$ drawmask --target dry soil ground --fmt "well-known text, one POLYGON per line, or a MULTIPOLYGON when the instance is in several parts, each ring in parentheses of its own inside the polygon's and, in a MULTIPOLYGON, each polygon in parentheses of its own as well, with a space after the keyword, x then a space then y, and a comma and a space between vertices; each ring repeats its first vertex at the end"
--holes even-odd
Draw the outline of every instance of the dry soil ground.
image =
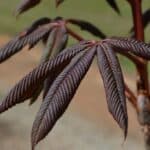
MULTIPOLYGON (((54 128, 47 138, 43 141, 37 146, 37 150, 111 150, 142 150, 143 148, 142 134, 141 133, 139 125, 138 127, 136 116, 134 111, 128 103, 129 123, 129 133, 126 141, 124 143, 123 134, 120 129, 108 112, 105 97, 101 78, 95 64, 94 63, 81 85, 69 108, 66 112, 64 116, 59 120, 54 128)), ((30 150, 30 133, 33 121, 36 113, 42 100, 39 98, 38 103, 28 108, 28 101, 24 104, 19 105, 0 116, 0 150, 30 150)), ((0 88, 1 100, 11 87, 28 72, 37 65, 40 55, 41 47, 37 47, 33 50, 28 52, 25 48, 23 51, 4 63, 0 65, 0 88)), ((9 37, 0 37, 0 45, 7 42, 9 37)), ((130 85, 133 86, 132 77, 128 77, 127 79, 130 85)))

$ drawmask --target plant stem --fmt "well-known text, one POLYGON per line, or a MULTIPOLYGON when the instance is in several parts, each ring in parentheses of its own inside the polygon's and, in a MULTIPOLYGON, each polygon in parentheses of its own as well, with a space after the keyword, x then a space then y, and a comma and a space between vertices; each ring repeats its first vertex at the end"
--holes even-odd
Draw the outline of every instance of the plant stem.
MULTIPOLYGON (((146 150, 150 150, 150 116, 150 109, 149 92, 149 88, 148 71, 148 67, 147 62, 145 59, 144 62, 140 64, 136 64, 137 72, 137 94, 138 92, 137 103, 138 111, 137 113, 139 121, 143 128, 145 146, 146 150)), ((134 24, 135 38, 138 40, 144 41, 144 32, 142 15, 141 0, 130 0, 130 3, 132 7, 132 11, 134 24)))
POLYGON ((137 102, 136 101, 137 99, 135 95, 134 94, 127 85, 126 83, 125 85, 125 92, 126 96, 129 100, 133 106, 136 110, 137 111, 138 111, 137 106, 137 102))
MULTIPOLYGON (((134 24, 135 38, 138 40, 144 41, 144 31, 143 24, 142 13, 141 4, 141 0, 131 0, 132 11, 134 24)), ((136 65, 137 71, 137 91, 138 95, 139 93, 143 93, 147 95, 148 97, 149 93, 148 76, 147 60, 146 62, 144 59, 143 63, 139 64, 136 65)))
POLYGON ((83 38, 79 35, 70 29, 71 28, 66 27, 69 34, 78 41, 81 41, 85 39, 83 38))

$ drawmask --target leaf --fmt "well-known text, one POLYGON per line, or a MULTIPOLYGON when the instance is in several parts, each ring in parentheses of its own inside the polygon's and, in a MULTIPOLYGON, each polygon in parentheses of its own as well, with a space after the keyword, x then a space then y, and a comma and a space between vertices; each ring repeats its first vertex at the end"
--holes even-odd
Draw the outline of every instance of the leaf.
POLYGON ((15 38, 9 42, 3 47, 0 49, 0 63, 1 63, 10 57, 14 54, 20 51, 26 44, 24 41, 25 40, 18 40, 18 38, 15 38))
POLYGON ((118 6, 116 2, 116 0, 106 0, 109 5, 119 14, 120 14, 120 11, 118 6))
POLYGON ((53 48, 51 55, 51 57, 53 57, 57 55, 59 53, 66 47, 68 40, 68 34, 65 26, 60 26, 58 29, 56 34, 54 38, 53 37, 54 40, 52 50, 53 48))
POLYGON ((47 95, 46 95, 45 99, 42 104, 35 120, 33 124, 32 133, 32 150, 34 150, 35 145, 44 138, 53 127, 58 119, 60 118, 67 108, 71 100, 75 94, 77 89, 80 84, 81 80, 83 79, 91 64, 95 54, 95 48, 93 48, 80 54, 74 58, 71 62, 64 70, 56 79, 49 90, 47 95))
MULTIPOLYGON (((51 32, 47 41, 47 44, 45 50, 44 49, 43 53, 40 63, 43 63, 47 61, 51 58, 55 56, 64 49, 67 43, 68 37, 68 35, 65 27, 63 26, 61 26, 61 27, 53 29, 51 32)), ((52 83, 53 81, 56 77, 62 70, 64 68, 58 69, 60 70, 55 69, 57 70, 53 71, 53 74, 51 74, 47 77, 50 79, 47 79, 44 81, 48 83, 45 83, 44 90, 44 94, 42 95, 46 95, 47 91, 52 83)), ((37 90, 33 96, 30 102, 30 104, 33 104, 36 100, 40 94, 43 88, 43 84, 41 84, 38 88, 37 86, 37 90)))
POLYGON ((33 48, 37 42, 38 42, 48 34, 46 33, 49 33, 53 27, 53 25, 48 25, 50 24, 41 26, 34 31, 30 34, 26 36, 20 37, 22 38, 18 37, 17 37, 12 40, 5 45, 5 46, 0 49, 0 63, 4 62, 6 60, 12 56, 13 55, 20 51, 24 46, 29 45, 29 49, 33 48))
POLYGON ((107 42, 107 43, 111 44, 111 45, 113 48, 122 50, 126 52, 130 52, 136 55, 144 58, 145 59, 149 60, 150 58, 150 44, 147 44, 141 41, 138 41, 134 39, 129 38, 113 37, 111 38, 110 38, 106 40, 107 42))
POLYGON ((42 26, 41 26, 34 32, 27 37, 28 39, 29 49, 33 48, 37 43, 38 42, 46 37, 44 36, 47 36, 47 33, 48 35, 55 26, 54 24, 47 24, 42 26))
POLYGON ((86 21, 81 20, 77 19, 68 19, 67 21, 70 23, 78 26, 83 30, 87 31, 96 36, 103 39, 106 38, 106 35, 95 26, 92 24, 86 21))
POLYGON ((22 0, 22 1, 19 5, 16 10, 16 15, 18 15, 30 9, 31 8, 35 7, 37 5, 42 1, 40 0, 22 0))
POLYGON ((143 22, 144 28, 147 27, 150 22, 150 9, 149 9, 145 11, 143 15, 143 22))
MULTIPOLYGON (((51 55, 51 57, 53 57, 60 53, 66 46, 68 41, 68 36, 66 28, 63 26, 59 28, 57 34, 57 35, 55 39, 54 46, 53 44, 53 49, 51 55)), ((50 86, 59 73, 61 72, 63 68, 62 69, 56 70, 52 73, 54 74, 49 75, 47 79, 45 81, 44 86, 43 97, 45 97, 47 93, 48 89, 49 91, 50 86)))
POLYGON ((88 45, 88 41, 84 41, 80 43, 79 43, 70 48, 67 48, 63 51, 57 56, 53 58, 47 62, 43 64, 42 64, 36 68, 28 74, 20 81, 15 85, 4 99, 0 104, 0 113, 4 112, 5 111, 15 105, 23 102, 29 98, 31 98, 37 87, 52 73, 53 73, 53 71, 62 67, 64 67, 70 62, 72 58, 80 52, 85 50, 88 45))
POLYGON ((55 0, 56 4, 56 8, 57 7, 62 3, 65 1, 63 0, 55 0))
POLYGON ((127 133, 128 123, 128 119, 126 107, 125 92, 124 82, 121 69, 119 63, 119 62, 114 52, 110 47, 105 44, 103 44, 97 48, 97 56, 99 69, 102 77, 105 89, 106 96, 108 105, 108 108, 110 112, 119 125, 124 131, 124 134, 126 138, 127 133))
POLYGON ((46 17, 42 17, 44 18, 41 18, 35 21, 26 29, 24 30, 26 31, 24 31, 19 34, 19 38, 26 36, 30 34, 34 31, 38 29, 36 28, 38 28, 43 25, 47 24, 51 22, 51 19, 46 17))

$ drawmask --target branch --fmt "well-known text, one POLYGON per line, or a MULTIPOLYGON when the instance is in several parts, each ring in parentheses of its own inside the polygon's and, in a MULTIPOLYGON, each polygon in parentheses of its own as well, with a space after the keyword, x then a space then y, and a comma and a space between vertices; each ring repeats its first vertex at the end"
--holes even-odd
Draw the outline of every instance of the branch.
POLYGON ((115 49, 115 51, 122 55, 126 57, 131 61, 137 66, 143 64, 145 64, 145 61, 141 58, 132 54, 128 52, 120 51, 122 50, 115 49))
MULTIPOLYGON (((136 39, 143 41, 144 41, 144 33, 143 22, 142 15, 141 0, 129 0, 131 1, 127 0, 129 1, 131 5, 133 18, 134 22, 134 26, 135 34, 136 39)), ((148 94, 146 95, 149 95, 149 87, 148 82, 149 84, 148 77, 148 69, 147 62, 146 60, 142 60, 145 62, 136 65, 137 71, 138 80, 137 81, 137 92, 139 93, 143 92, 148 94)))
POLYGON ((83 38, 79 35, 70 29, 71 28, 66 27, 69 34, 74 38, 79 41, 81 41, 85 39, 83 38))
POLYGON ((125 92, 126 96, 131 103, 134 107, 136 110, 137 111, 138 110, 137 105, 137 99, 135 95, 134 94, 127 85, 126 83, 125 85, 125 92))

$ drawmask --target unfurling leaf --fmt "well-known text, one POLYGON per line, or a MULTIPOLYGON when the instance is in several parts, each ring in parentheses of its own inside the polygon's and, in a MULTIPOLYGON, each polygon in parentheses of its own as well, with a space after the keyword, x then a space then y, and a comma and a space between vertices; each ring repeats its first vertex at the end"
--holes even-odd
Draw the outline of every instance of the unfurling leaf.
POLYGON ((81 20, 77 19, 68 19, 68 23, 69 22, 80 27, 82 30, 85 30, 89 32, 94 35, 103 39, 104 38, 106 38, 106 35, 95 26, 92 24, 86 21, 81 20))
POLYGON ((0 103, 0 113, 4 112, 5 111, 15 105, 23 102, 29 98, 31 98, 36 89, 48 76, 49 75, 56 69, 58 69, 64 67, 70 62, 72 58, 80 52, 85 50, 88 44, 87 45, 87 41, 80 42, 82 43, 77 44, 70 48, 67 48, 63 51, 57 56, 53 58, 47 62, 42 64, 36 68, 28 74, 17 84, 12 89, 8 94, 4 100, 0 103))
POLYGON ((77 89, 80 84, 81 81, 85 75, 89 68, 91 64, 95 54, 95 46, 93 49, 89 49, 86 51, 79 53, 78 56, 74 57, 70 63, 60 74, 53 83, 46 96, 45 99, 42 104, 35 120, 33 124, 32 133, 32 150, 34 150, 35 145, 44 138, 53 127, 56 122, 66 110, 71 100, 75 94, 77 89))
POLYGON ((142 57, 145 59, 146 59, 150 60, 150 44, 147 44, 141 41, 138 41, 134 39, 130 38, 129 38, 114 37, 110 38, 107 40, 107 44, 108 42, 113 48, 121 50, 132 53, 135 55, 142 57))
POLYGON ((116 0, 106 0, 111 7, 119 14, 120 14, 120 11, 118 6, 116 0))
POLYGON ((112 115, 119 125, 124 131, 124 134, 126 138, 127 133, 128 123, 128 119, 126 107, 125 96, 125 90, 123 78, 121 69, 119 63, 119 62, 113 50, 105 44, 102 47, 102 45, 97 48, 97 56, 99 69, 102 77, 105 89, 106 96, 109 110, 112 115))
POLYGON ((30 9, 31 8, 35 7, 35 6, 41 2, 41 0, 22 0, 21 4, 20 4, 16 10, 16 15, 18 15, 30 9))

